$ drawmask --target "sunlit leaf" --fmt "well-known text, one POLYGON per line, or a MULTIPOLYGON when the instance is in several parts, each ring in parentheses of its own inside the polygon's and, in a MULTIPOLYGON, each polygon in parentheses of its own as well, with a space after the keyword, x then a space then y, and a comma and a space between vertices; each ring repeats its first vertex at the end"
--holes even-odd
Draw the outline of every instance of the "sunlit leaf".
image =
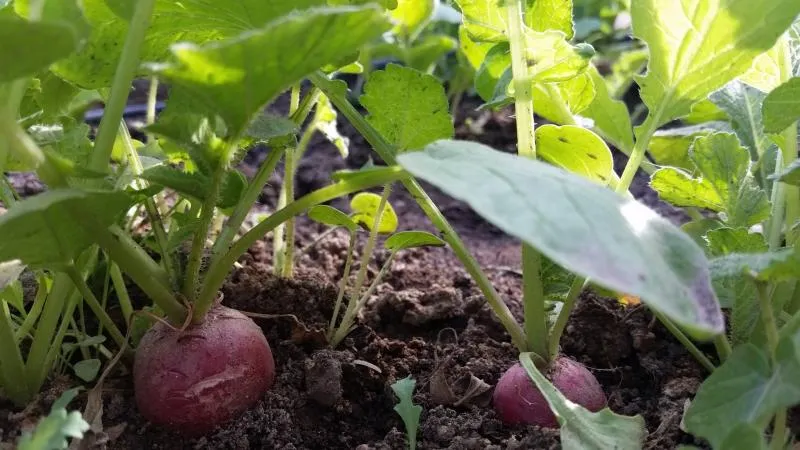
MULTIPOLYGON (((352 216, 352 220, 370 230, 375 226, 376 217, 382 196, 371 193, 363 192, 354 196, 351 200, 350 207, 353 212, 352 216)), ((392 233, 397 229, 398 223, 398 218, 391 204, 387 201, 384 206, 378 227, 378 232, 385 234, 392 233)))
POLYGON ((797 121, 800 116, 800 77, 794 77, 778 87, 769 94, 764 101, 763 105, 764 125, 765 132, 777 133, 782 131, 797 121))
POLYGON ((613 169, 613 160, 610 150, 603 140, 591 131, 577 126, 564 126, 544 125, 537 128, 535 134, 537 155, 554 165, 594 181, 603 186, 611 185, 612 187, 616 185, 618 178, 613 169))

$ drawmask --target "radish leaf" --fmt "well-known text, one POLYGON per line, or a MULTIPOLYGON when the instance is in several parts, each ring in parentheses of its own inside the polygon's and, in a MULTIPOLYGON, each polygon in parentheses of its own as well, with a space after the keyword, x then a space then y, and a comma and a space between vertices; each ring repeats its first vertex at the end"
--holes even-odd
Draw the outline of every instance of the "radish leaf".
POLYGON ((395 252, 406 249, 429 246, 446 246, 445 242, 438 237, 430 233, 421 231, 404 231, 393 234, 385 241, 384 246, 390 251, 395 252))
POLYGON ((422 407, 413 403, 413 393, 416 382, 409 376, 392 384, 391 387, 400 402, 393 408, 401 417, 404 423, 408 437, 408 445, 409 450, 416 450, 416 438, 422 407))
POLYGON ((558 264, 590 278, 603 287, 641 297, 643 301, 686 327, 696 337, 709 337, 724 330, 722 316, 711 286, 707 260, 700 247, 690 238, 669 222, 638 202, 623 197, 592 182, 540 162, 498 152, 480 144, 460 141, 439 141, 427 147, 425 151, 399 155, 399 163, 413 174, 433 184, 455 198, 465 201, 479 214, 499 228, 531 245, 558 264))
POLYGON ((563 126, 545 125, 537 128, 535 133, 536 145, 538 156, 552 164, 596 182, 603 186, 616 186, 618 178, 613 169, 613 161, 611 153, 605 142, 598 136, 591 131, 580 127, 567 125, 563 126))
POLYGON ((356 230, 358 226, 347 214, 333 207, 326 205, 316 205, 309 210, 307 214, 310 219, 316 222, 331 226, 339 227, 339 226, 347 228, 351 232, 356 230))
MULTIPOLYGON (((633 131, 627 107, 624 102, 614 99, 611 95, 605 81, 594 66, 590 66, 586 73, 591 78, 595 93, 591 102, 585 110, 570 108, 574 113, 580 113, 594 121, 593 130, 617 148, 627 151, 633 148, 633 131)), ((567 103, 571 105, 572 101, 567 103)))
MULTIPOLYGON (((381 199, 380 195, 367 192, 363 192, 355 195, 351 200, 350 207, 353 212, 352 218, 354 222, 359 224, 370 230, 374 225, 381 199)), ((398 218, 393 208, 389 202, 386 202, 383 210, 377 232, 386 234, 394 232, 397 228, 398 224, 398 218)))
POLYGON ((783 169, 783 170, 777 177, 778 180, 785 183, 797 186, 800 186, 800 160, 795 160, 783 169))
POLYGON ((77 49, 79 42, 68 25, 56 22, 30 22, 14 17, 0 17, 0 42, 7 43, 0 54, 0 83, 31 75, 49 66, 53 63, 67 56, 77 49), (15 42, 24 42, 26 45, 10 45, 15 42))
POLYGON ((794 77, 785 83, 779 86, 768 95, 764 101, 763 107, 764 123, 764 128, 766 132, 776 133, 780 132, 787 128, 800 118, 800 77, 794 77))
POLYGON ((690 171, 694 169, 694 164, 689 157, 689 150, 694 140, 698 137, 706 136, 717 131, 729 132, 733 131, 727 122, 718 121, 683 127, 671 128, 657 131, 650 140, 649 153, 658 164, 686 169, 690 171))

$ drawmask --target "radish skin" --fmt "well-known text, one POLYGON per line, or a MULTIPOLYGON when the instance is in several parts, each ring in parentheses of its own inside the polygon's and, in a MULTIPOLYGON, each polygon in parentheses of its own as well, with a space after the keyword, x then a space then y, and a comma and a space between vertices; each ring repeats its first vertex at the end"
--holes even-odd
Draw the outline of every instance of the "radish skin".
MULTIPOLYGON (((493 396, 493 405, 501 420, 508 424, 531 424, 551 428, 557 428, 559 424, 548 403, 522 366, 518 363, 506 371, 497 383, 493 396)), ((582 365, 566 357, 559 357, 551 365, 545 375, 566 398, 595 413, 605 407, 607 400, 599 383, 592 373, 582 365)))
POLYGON ((203 323, 191 326, 184 331, 175 330, 159 322, 145 334, 136 352, 133 372, 136 403, 141 414, 151 422, 186 435, 201 435, 236 417, 254 405, 273 384, 275 373, 274 361, 270 347, 260 328, 248 317, 237 311, 217 304, 208 312, 203 323))

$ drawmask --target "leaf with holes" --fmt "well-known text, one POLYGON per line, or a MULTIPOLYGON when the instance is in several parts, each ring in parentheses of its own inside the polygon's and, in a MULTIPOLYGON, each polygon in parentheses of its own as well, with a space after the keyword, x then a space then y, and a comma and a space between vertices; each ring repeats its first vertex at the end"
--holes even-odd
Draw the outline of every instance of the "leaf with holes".
POLYGON ((603 140, 591 131, 581 127, 568 125, 562 126, 544 125, 536 129, 535 134, 537 153, 540 157, 554 165, 582 176, 603 186, 611 185, 612 188, 616 186, 618 178, 613 169, 613 160, 610 150, 603 140))

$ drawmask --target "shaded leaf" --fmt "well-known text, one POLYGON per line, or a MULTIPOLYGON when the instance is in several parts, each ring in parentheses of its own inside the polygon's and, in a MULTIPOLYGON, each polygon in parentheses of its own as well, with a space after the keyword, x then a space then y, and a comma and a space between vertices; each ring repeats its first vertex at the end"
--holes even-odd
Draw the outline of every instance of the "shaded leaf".
POLYGON ((763 430, 753 425, 745 425, 737 427, 725 438, 720 447, 720 450, 766 450, 769 448, 764 438, 763 430))
MULTIPOLYGON (((148 181, 174 190, 180 194, 201 202, 208 197, 211 184, 211 178, 199 172, 187 172, 168 166, 160 165, 145 170, 142 174, 142 178, 148 181)), ((223 181, 216 207, 223 208, 229 208, 235 206, 242 194, 246 186, 246 181, 241 173, 237 171, 227 171, 223 181)))
POLYGON ((9 285, 17 280, 24 270, 26 266, 21 261, 17 260, 10 260, 12 261, 0 262, 0 292, 9 285))
MULTIPOLYGON (((350 207, 353 212, 352 217, 353 221, 363 226, 369 230, 373 228, 382 196, 367 192, 363 192, 355 195, 351 200, 350 207)), ((398 224, 398 218, 391 204, 387 201, 384 206, 378 227, 378 232, 386 234, 394 232, 397 228, 398 224)))
POLYGON ((447 54, 458 48, 458 42, 450 36, 442 35, 426 35, 417 40, 411 48, 407 52, 406 62, 411 67, 424 72, 428 72, 429 68, 447 54))
POLYGON ((249 124, 245 134, 256 142, 261 142, 268 143, 274 139, 284 137, 288 135, 296 134, 299 130, 297 125, 291 120, 287 118, 267 113, 259 115, 249 124))
POLYGON ((431 246, 445 246, 446 244, 442 239, 430 233, 422 231, 401 231, 390 236, 384 243, 385 248, 393 252, 413 248, 431 246))
POLYGON ((800 160, 794 160, 787 166, 777 176, 777 180, 781 181, 781 182, 797 186, 800 186, 800 160))
POLYGON ((608 147, 602 139, 591 131, 581 127, 569 125, 562 126, 544 125, 536 129, 535 136, 537 152, 538 156, 554 165, 594 181, 603 186, 616 186, 618 178, 613 169, 613 161, 611 153, 608 147))
POLYGON ((424 151, 400 155, 399 161, 409 172, 433 184, 455 198, 466 202, 480 215, 504 231, 526 242, 557 263, 591 279, 601 286, 641 297, 647 303, 685 326, 695 337, 708 336, 723 331, 721 314, 711 287, 706 258, 699 246, 676 227, 646 207, 587 180, 541 162, 499 152, 477 143, 458 141, 438 141, 424 151))
POLYGON ((94 380, 97 376, 101 368, 101 361, 98 359, 88 359, 86 360, 82 360, 75 364, 73 368, 76 375, 81 379, 86 382, 90 382, 94 380))
POLYGON ((766 96, 763 92, 740 81, 734 80, 710 95, 709 99, 730 117, 733 129, 745 147, 749 149, 752 159, 757 160, 764 151, 772 143, 763 131, 762 115, 761 111, 762 104, 766 96))
POLYGON ((589 75, 588 70, 566 81, 551 83, 534 83, 533 90, 534 102, 537 114, 557 124, 572 124, 576 120, 574 116, 586 110, 595 98, 595 84, 589 75), (560 105, 559 100, 565 107, 560 105), (547 88, 552 86, 554 89, 547 88))
POLYGON ((710 268, 715 277, 732 277, 747 273, 753 273, 756 278, 760 280, 780 281, 795 278, 800 278, 800 256, 797 251, 789 248, 771 252, 757 253, 734 253, 710 260, 710 268))
POLYGON ((373 72, 364 88, 364 93, 359 100, 369 113, 367 119, 386 139, 400 151, 421 149, 426 145, 438 139, 453 137, 454 131, 452 119, 449 113, 449 104, 443 86, 436 78, 413 69, 391 64, 384 70, 373 72))
POLYGON ((619 415, 606 408, 598 412, 591 412, 566 398, 535 366, 529 353, 522 353, 519 358, 531 379, 547 402, 560 423, 560 436, 562 448, 566 450, 604 450, 608 449, 627 450, 637 450, 641 448, 646 434, 644 419, 640 416, 630 417, 619 415))
POLYGON ((356 230, 358 226, 347 214, 333 207, 326 205, 317 205, 308 210, 308 217, 316 222, 335 227, 341 226, 346 228, 352 232, 356 230))
POLYGON ((696 138, 710 134, 719 131, 727 132, 732 130, 729 124, 725 122, 710 122, 691 126, 673 128, 657 131, 650 141, 648 152, 658 164, 692 170, 694 166, 689 157, 689 149, 696 138))
POLYGON ((624 102, 614 99, 611 95, 604 80, 595 67, 591 66, 586 70, 593 83, 595 94, 589 106, 583 111, 576 111, 594 121, 592 129, 612 145, 624 151, 631 151, 634 144, 632 127, 628 109, 624 102))
POLYGON ((0 53, 0 82, 8 82, 26 76, 32 75, 49 66, 53 63, 67 56, 77 49, 78 42, 70 27, 61 23, 49 22, 31 22, 12 17, 0 17, 0 42, 6 43, 0 53), (21 43, 25 45, 12 45, 8 43, 21 43))
POLYGON ((768 94, 763 103, 763 112, 764 128, 766 132, 774 133, 778 133, 789 127, 800 118, 800 77, 794 77, 781 85, 768 94))

